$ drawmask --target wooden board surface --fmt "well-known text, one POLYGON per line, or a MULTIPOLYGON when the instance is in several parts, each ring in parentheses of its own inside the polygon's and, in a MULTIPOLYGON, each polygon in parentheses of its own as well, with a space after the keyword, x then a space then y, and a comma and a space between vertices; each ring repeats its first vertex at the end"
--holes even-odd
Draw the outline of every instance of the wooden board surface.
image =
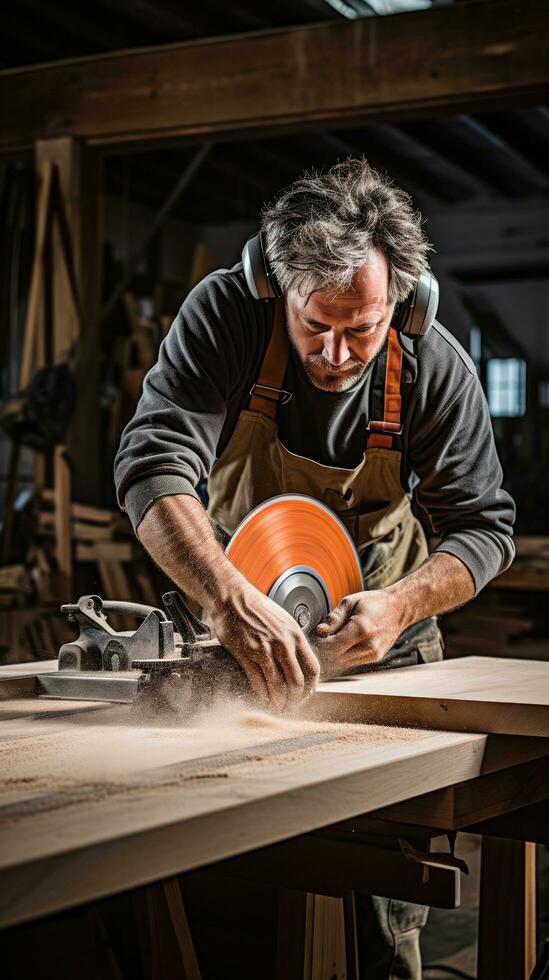
POLYGON ((310 717, 318 716, 361 723, 414 726, 446 730, 549 737, 549 662, 485 657, 466 657, 430 664, 348 677, 321 685, 313 699, 308 713, 310 717))
MULTIPOLYGON (((424 792, 478 775, 482 770, 486 736, 426 732, 281 719, 251 711, 206 716, 198 725, 136 725, 127 706, 46 717, 24 714, 33 708, 26 699, 19 716, 0 720, 0 925, 13 924, 101 896, 224 859, 405 798, 411 791, 424 792)), ((17 714, 17 701, 10 704, 17 714)))
MULTIPOLYGON (((4 701, 4 718, 0 718, 0 925, 13 924, 88 900, 202 866, 445 787, 526 761, 531 743, 533 759, 540 757, 540 739, 516 739, 523 750, 515 759, 506 740, 488 739, 486 735, 372 725, 372 711, 366 707, 372 688, 383 690, 410 676, 408 691, 428 685, 434 702, 467 696, 483 713, 488 689, 495 705, 514 695, 522 709, 537 708, 548 674, 539 675, 540 663, 528 667, 531 703, 527 704, 519 680, 524 663, 476 659, 326 683, 315 697, 314 708, 326 716, 343 711, 346 723, 361 717, 360 725, 315 719, 281 719, 240 706, 218 705, 190 724, 185 718, 154 724, 141 724, 128 706, 110 706, 91 711, 87 705, 48 701, 53 711, 42 714, 30 695, 4 701), (512 687, 508 665, 515 669, 512 687), (476 686, 470 671, 476 665, 476 686)), ((19 668, 0 671, 5 699, 19 668)), ((21 676, 30 682, 37 665, 22 665, 21 676)), ((384 702, 386 697, 375 695, 372 703, 384 702)))

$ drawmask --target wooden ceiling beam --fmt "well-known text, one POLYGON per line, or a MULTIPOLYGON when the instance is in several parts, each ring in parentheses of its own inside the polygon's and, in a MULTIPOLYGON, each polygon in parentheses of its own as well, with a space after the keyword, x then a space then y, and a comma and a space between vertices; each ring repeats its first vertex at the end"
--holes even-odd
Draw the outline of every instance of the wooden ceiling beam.
POLYGON ((409 14, 321 24, 116 53, 0 73, 0 98, 3 108, 0 149, 26 148, 33 140, 70 133, 93 144, 113 147, 128 142, 165 140, 172 137, 197 138, 274 133, 298 129, 376 122, 541 102, 549 95, 549 60, 546 53, 549 13, 545 0, 484 0, 475 3, 455 4, 409 14))

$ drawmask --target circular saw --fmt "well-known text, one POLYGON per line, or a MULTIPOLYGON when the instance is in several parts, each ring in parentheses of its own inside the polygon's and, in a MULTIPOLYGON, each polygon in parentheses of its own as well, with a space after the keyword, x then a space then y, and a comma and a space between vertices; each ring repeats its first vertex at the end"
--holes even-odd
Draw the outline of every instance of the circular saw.
POLYGON ((236 529, 226 548, 226 554, 247 580, 287 611, 308 635, 344 597, 362 590, 362 575, 359 557, 349 533, 334 512, 317 500, 304 495, 286 494, 269 499, 251 511, 236 529))
MULTIPOLYGON (((193 711, 221 693, 244 698, 250 694, 244 670, 204 623, 194 615, 178 592, 167 592, 162 598, 164 609, 89 595, 60 607, 79 628, 79 637, 60 648, 57 670, 37 677, 43 697, 132 703, 143 717, 163 711, 193 711), (138 617, 140 624, 134 631, 116 631, 107 619, 110 612, 138 617)), ((302 495, 281 495, 256 507, 237 528, 225 551, 233 563, 252 584, 286 610, 308 635, 345 596, 363 589, 360 560, 349 534, 334 513, 318 501, 302 495)))

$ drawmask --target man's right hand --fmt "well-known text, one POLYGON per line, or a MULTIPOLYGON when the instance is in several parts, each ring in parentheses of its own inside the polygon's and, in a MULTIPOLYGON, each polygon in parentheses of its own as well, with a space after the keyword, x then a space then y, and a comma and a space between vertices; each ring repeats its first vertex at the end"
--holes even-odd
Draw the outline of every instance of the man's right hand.
POLYGON ((231 592, 230 598, 226 598, 209 611, 213 628, 218 639, 237 661, 245 672, 253 692, 261 703, 280 711, 297 705, 314 691, 320 676, 319 662, 301 629, 291 615, 250 584, 244 582, 231 592))

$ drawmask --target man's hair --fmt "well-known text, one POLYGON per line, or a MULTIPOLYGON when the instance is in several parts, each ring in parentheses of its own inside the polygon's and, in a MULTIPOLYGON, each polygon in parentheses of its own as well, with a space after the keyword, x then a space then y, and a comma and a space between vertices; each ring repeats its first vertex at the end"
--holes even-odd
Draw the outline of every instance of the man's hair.
POLYGON ((275 202, 262 211, 262 224, 266 253, 280 287, 284 292, 295 285, 300 291, 322 289, 347 290, 351 285, 355 273, 366 262, 372 249, 378 247, 388 260, 390 273, 389 300, 403 301, 415 286, 426 265, 430 246, 421 226, 422 216, 413 209, 410 196, 394 184, 391 179, 372 168, 365 158, 350 159, 333 166, 324 173, 307 173, 280 193, 275 202))

